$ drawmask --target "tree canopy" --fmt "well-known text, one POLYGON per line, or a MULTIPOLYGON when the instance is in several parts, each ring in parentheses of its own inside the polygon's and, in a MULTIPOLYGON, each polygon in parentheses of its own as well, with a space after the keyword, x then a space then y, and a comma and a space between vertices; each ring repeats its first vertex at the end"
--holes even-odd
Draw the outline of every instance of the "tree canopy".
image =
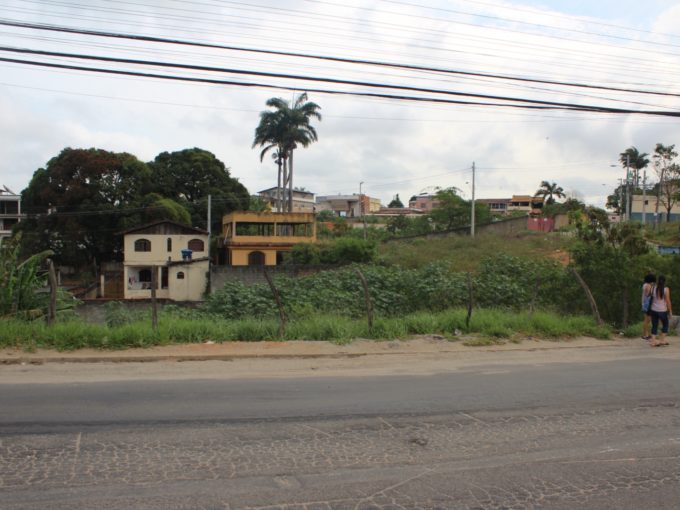
POLYGON ((146 164, 129 153, 117 153, 99 149, 77 149, 67 148, 35 172, 28 186, 22 193, 22 208, 28 217, 15 227, 22 233, 22 253, 30 254, 49 249, 54 252, 54 258, 59 264, 80 267, 121 258, 122 238, 117 234, 125 229, 160 219, 168 219, 201 227, 206 227, 207 195, 213 195, 213 228, 219 230, 222 214, 232 210, 248 207, 249 196, 247 190, 235 179, 231 178, 223 163, 209 152, 194 148, 172 153, 162 153, 152 163, 146 164))
POLYGON ((231 177, 228 168, 211 152, 196 147, 170 153, 166 152, 160 153, 149 165, 152 173, 153 183, 150 190, 161 196, 174 200, 189 211, 192 226, 207 228, 207 209, 208 195, 212 195, 212 211, 211 220, 213 232, 220 232, 222 216, 234 210, 248 210, 250 198, 247 189, 236 179, 231 177))
POLYGON ((400 199, 398 193, 393 199, 393 200, 389 202, 388 207, 391 208, 402 208, 405 206, 404 205, 400 199))

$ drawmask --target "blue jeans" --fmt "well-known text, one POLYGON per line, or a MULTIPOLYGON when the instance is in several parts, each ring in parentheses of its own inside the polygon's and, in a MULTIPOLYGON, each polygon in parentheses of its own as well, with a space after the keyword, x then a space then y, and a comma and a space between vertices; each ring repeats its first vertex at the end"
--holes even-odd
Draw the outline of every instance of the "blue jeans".
POLYGON ((669 330, 669 319, 667 311, 663 312, 652 311, 651 312, 652 335, 657 335, 658 329, 658 323, 660 319, 662 323, 662 331, 665 335, 669 330))

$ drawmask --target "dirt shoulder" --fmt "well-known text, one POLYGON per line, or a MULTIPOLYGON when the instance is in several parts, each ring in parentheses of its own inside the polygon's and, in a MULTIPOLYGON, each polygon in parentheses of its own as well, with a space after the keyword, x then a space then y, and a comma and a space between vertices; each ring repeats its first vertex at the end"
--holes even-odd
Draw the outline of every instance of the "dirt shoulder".
POLYGON ((381 342, 361 340, 342 346, 319 341, 269 342, 236 342, 220 344, 188 344, 120 351, 101 351, 86 349, 65 353, 41 350, 30 353, 5 349, 0 351, 0 384, 63 383, 96 382, 124 380, 231 379, 295 377, 357 377, 391 375, 424 375, 463 370, 473 370, 491 374, 506 370, 509 366, 557 363, 593 363, 636 358, 671 358, 680 360, 680 342, 672 338, 670 347, 652 348, 639 339, 601 340, 586 338, 556 341, 534 340, 490 346, 473 347, 435 337, 424 336, 402 341, 381 342))

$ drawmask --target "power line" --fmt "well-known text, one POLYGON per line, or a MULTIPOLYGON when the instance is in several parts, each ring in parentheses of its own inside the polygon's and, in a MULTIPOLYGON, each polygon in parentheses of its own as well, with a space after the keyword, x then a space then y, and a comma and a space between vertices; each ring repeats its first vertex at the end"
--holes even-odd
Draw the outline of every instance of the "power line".
POLYGON ((122 58, 77 54, 6 47, 0 46, 0 51, 45 56, 84 60, 92 60, 113 63, 119 63, 180 69, 185 70, 215 72, 272 78, 278 78, 347 85, 425 93, 441 95, 447 95, 497 101, 505 101, 538 105, 552 106, 590 110, 601 109, 605 107, 551 101, 484 94, 478 94, 420 87, 331 78, 247 70, 230 68, 219 68, 215 67, 122 58))
POLYGON ((80 29, 51 25, 19 22, 6 20, 0 20, 0 25, 76 34, 110 38, 116 38, 140 41, 172 44, 264 54, 347 63, 351 64, 379 66, 417 71, 426 71, 447 74, 478 77, 523 82, 611 91, 672 97, 680 97, 680 94, 648 90, 606 86, 582 83, 521 77, 491 73, 481 73, 399 63, 394 63, 360 59, 353 59, 341 57, 303 53, 261 49, 219 44, 190 41, 160 37, 119 33, 80 29))

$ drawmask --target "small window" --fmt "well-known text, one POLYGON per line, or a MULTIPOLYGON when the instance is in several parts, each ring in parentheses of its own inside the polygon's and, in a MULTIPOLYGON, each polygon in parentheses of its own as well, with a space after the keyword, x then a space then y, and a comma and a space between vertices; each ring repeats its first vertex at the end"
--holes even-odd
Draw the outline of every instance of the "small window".
POLYGON ((184 279, 185 277, 184 272, 178 272, 177 275, 177 279, 180 280, 184 279))
POLYGON ((167 252, 171 252, 172 250, 172 240, 171 238, 167 238, 167 252))
POLYGON ((139 282, 151 283, 152 279, 152 274, 150 269, 140 269, 139 272, 139 282))
POLYGON ((149 240, 145 239, 137 239, 134 244, 134 248, 135 252, 150 252, 151 250, 151 243, 149 240))
POLYGON ((188 245, 188 249, 194 252, 203 252, 205 248, 204 247, 204 241, 200 239, 193 239, 189 241, 188 245))

